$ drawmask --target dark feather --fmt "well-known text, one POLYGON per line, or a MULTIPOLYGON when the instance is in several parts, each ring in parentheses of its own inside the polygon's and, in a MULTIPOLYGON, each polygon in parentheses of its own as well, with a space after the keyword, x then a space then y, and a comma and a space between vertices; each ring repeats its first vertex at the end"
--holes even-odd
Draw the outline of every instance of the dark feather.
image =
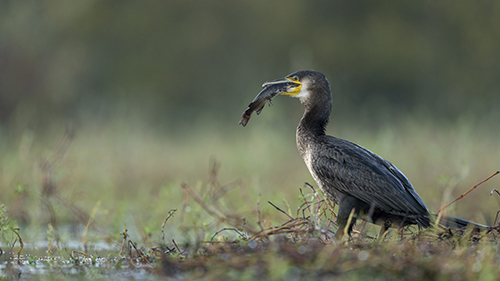
POLYGON ((429 211, 408 180, 394 165, 368 150, 348 141, 328 136, 324 136, 317 139, 317 145, 312 150, 313 160, 312 167, 319 177, 324 181, 323 186, 354 197, 370 206, 374 203, 376 208, 382 209, 392 215, 405 215, 413 217, 429 211))

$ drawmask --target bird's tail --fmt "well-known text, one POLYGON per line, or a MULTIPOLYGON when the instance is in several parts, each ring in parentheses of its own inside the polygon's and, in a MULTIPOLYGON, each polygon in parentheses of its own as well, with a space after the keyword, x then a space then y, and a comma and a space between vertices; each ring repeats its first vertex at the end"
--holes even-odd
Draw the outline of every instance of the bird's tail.
MULTIPOLYGON (((488 226, 484 225, 473 222, 463 219, 455 217, 443 215, 439 219, 439 225, 445 227, 463 231, 473 228, 471 229, 475 232, 482 232, 487 231, 491 228, 488 226)), ((431 220, 434 221, 438 219, 438 214, 436 213, 431 213, 431 220)))

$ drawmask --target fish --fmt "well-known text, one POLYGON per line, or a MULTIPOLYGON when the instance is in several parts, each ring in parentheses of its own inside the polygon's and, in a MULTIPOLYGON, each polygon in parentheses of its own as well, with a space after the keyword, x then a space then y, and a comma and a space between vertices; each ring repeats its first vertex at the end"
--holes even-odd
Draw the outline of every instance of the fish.
POLYGON ((257 115, 259 115, 263 109, 266 103, 269 102, 269 105, 272 105, 272 99, 276 96, 282 93, 287 91, 290 86, 294 86, 294 83, 290 82, 291 83, 286 83, 272 84, 264 83, 264 88, 254 99, 248 106, 248 108, 244 111, 240 120, 238 124, 244 127, 246 126, 253 112, 256 112, 257 115))

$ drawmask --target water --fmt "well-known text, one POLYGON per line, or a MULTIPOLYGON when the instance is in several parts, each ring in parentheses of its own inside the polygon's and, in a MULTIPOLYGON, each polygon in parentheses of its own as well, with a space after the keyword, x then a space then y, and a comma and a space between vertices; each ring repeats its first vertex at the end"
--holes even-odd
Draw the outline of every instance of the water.
MULTIPOLYGON (((20 255, 17 254, 21 248, 15 247, 10 254, 4 251, 0 253, 0 278, 21 279, 21 280, 58 279, 62 280, 87 278, 95 280, 157 280, 160 276, 154 272, 155 267, 151 264, 138 257, 136 251, 132 250, 132 257, 129 257, 129 250, 127 246, 124 250, 123 257, 118 257, 121 246, 117 247, 103 242, 98 242, 89 244, 87 253, 82 253, 82 241, 69 241, 62 243, 57 248, 55 243, 51 242, 52 248, 49 252, 48 245, 48 241, 40 241, 33 243, 25 243, 20 255)), ((0 248, 4 249, 7 247, 3 244, 0 248)))

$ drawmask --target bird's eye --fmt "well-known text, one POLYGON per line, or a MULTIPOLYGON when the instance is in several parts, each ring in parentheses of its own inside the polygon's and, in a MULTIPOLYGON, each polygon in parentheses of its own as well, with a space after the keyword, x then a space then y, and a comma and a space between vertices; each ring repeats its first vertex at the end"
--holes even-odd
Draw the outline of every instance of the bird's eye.
POLYGON ((294 76, 293 75, 292 80, 297 81, 299 80, 298 76, 294 76))

